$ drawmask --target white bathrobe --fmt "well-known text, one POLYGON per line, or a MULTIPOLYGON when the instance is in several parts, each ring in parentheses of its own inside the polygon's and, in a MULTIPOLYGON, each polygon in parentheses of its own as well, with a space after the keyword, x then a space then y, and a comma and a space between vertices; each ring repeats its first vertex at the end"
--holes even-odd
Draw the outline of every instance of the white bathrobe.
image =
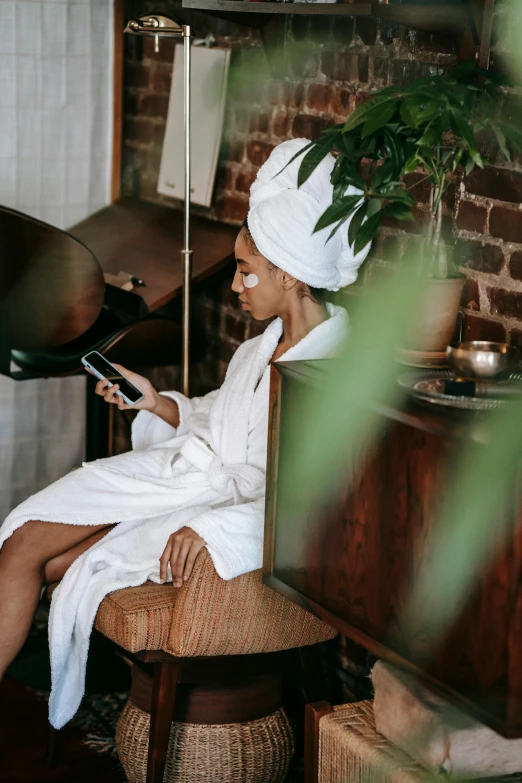
MULTIPOLYGON (((10 513, 0 530, 0 545, 28 519, 86 525, 119 522, 109 533, 74 562, 53 595, 49 625, 52 683, 49 711, 51 724, 60 729, 75 713, 83 696, 89 640, 98 605, 109 592, 149 581, 159 582, 159 559, 171 534, 186 525, 196 531, 205 541, 218 574, 225 580, 261 567, 263 533, 269 386, 269 363, 282 333, 282 321, 276 318, 262 335, 243 343, 232 358, 222 387, 200 398, 189 399, 176 392, 165 393, 179 404, 180 424, 176 430, 154 415, 142 410, 135 419, 132 434, 132 452, 88 463, 26 500, 10 513)), ((330 317, 284 354, 280 360, 316 359, 334 355, 347 333, 347 315, 342 308, 328 305, 330 317)))

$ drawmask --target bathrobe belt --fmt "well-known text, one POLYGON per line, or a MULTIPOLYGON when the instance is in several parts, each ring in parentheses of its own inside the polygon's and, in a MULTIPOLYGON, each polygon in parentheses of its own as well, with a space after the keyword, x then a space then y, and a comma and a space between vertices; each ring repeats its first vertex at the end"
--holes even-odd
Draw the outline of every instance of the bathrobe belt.
POLYGON ((223 495, 232 497, 235 504, 258 498, 264 493, 265 485, 265 475, 260 469, 246 463, 235 463, 224 465, 221 459, 202 438, 192 432, 180 448, 180 454, 189 462, 198 469, 207 474, 210 485, 213 489, 223 495))

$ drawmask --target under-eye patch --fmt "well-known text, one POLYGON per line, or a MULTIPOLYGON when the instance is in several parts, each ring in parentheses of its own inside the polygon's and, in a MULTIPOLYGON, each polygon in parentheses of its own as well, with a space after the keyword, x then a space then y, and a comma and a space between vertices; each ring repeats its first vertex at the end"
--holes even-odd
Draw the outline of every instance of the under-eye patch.
POLYGON ((243 283, 246 288, 252 288, 256 286, 259 282, 257 275, 250 273, 251 274, 244 275, 243 278, 243 283))

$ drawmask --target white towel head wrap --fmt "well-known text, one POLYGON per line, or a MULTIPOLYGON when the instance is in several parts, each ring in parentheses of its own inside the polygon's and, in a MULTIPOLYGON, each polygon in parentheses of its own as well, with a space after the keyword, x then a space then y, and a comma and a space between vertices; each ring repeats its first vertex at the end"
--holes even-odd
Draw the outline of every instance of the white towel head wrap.
MULTIPOLYGON (((300 156, 287 166, 292 157, 311 142, 307 139, 294 139, 279 144, 259 170, 250 192, 250 207, 247 219, 248 227, 258 250, 272 263, 297 279, 313 287, 335 291, 354 282, 360 266, 369 252, 370 243, 355 256, 348 243, 347 232, 348 220, 327 243, 333 225, 312 234, 318 219, 332 202, 334 189, 329 179, 336 159, 329 153, 301 187, 297 187, 298 171, 304 156, 300 156)), ((346 195, 353 195, 362 192, 351 186, 346 190, 346 195)))

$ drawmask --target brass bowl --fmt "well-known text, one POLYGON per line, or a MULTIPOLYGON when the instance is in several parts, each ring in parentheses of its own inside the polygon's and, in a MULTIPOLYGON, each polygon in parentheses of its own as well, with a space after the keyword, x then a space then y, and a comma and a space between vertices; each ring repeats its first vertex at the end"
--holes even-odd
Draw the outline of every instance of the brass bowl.
POLYGON ((448 346, 446 352, 449 365, 458 376, 470 378, 493 378, 505 375, 517 367, 520 357, 518 349, 503 343, 480 341, 470 341, 448 346))

